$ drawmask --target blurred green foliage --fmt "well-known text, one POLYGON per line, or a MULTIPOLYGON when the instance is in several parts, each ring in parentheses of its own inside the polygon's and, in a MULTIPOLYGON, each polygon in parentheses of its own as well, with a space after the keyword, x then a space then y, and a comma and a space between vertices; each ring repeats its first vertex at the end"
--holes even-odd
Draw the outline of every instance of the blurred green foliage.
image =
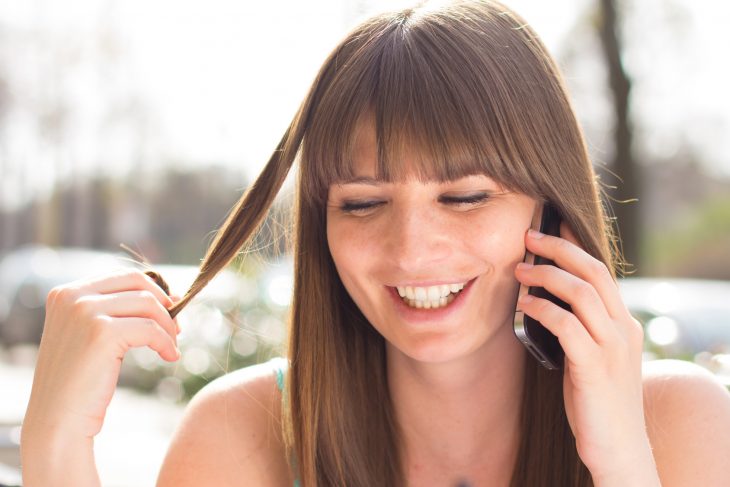
POLYGON ((677 276, 722 279, 730 279, 730 194, 710 197, 685 213, 678 215, 674 225, 651 234, 644 240, 643 257, 643 268, 646 275, 677 276))

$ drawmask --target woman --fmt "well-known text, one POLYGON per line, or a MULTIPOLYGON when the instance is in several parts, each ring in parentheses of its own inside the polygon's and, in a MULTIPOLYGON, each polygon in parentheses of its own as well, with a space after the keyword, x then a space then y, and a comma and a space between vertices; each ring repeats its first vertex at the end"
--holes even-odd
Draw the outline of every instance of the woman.
POLYGON ((369 19, 346 37, 325 62, 301 108, 259 178, 232 211, 205 258, 193 289, 175 303, 142 273, 117 274, 55 288, 48 297, 48 315, 22 440, 25 485, 98 485, 92 446, 115 386, 121 360, 130 346, 149 346, 170 362, 177 359, 175 314, 245 245, 262 219, 296 158, 299 162, 294 236, 295 282, 286 366, 277 361, 234 372, 214 382, 193 399, 175 436, 158 479, 158 486, 241 485, 274 486, 452 486, 655 486, 720 485, 727 481, 720 460, 730 456, 730 396, 709 374, 690 364, 659 363, 641 368, 642 330, 621 301, 614 278, 619 262, 610 223, 601 206, 599 187, 557 68, 536 35, 523 20, 496 1, 473 1, 409 9, 369 19), (529 355, 511 331, 515 306, 547 326, 565 349, 564 369, 548 372, 529 355), (549 201, 563 216, 559 237, 527 233, 536 209, 549 201), (514 304, 519 284, 543 287, 571 305, 571 312, 539 298, 514 304), (558 266, 517 267, 527 250, 555 261, 558 266))

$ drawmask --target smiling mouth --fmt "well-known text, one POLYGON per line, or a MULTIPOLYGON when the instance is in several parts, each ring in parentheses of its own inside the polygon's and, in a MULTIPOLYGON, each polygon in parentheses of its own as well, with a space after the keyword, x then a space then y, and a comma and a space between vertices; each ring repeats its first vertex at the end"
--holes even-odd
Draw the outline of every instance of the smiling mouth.
POLYGON ((415 287, 407 286, 403 287, 397 286, 397 292, 401 299, 407 306, 417 309, 434 309, 445 308, 452 302, 462 293, 464 289, 473 279, 464 283, 447 285, 424 287, 415 287))

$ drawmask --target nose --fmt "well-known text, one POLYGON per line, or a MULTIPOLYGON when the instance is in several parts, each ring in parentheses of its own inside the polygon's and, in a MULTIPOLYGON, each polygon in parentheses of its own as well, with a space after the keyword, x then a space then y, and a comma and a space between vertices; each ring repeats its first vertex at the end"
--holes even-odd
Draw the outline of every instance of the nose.
POLYGON ((437 275, 440 267, 447 262, 453 251, 453 239, 459 237, 452 234, 456 230, 450 227, 446 218, 435 208, 423 205, 408 205, 397 209, 394 213, 390 228, 386 233, 387 237, 387 254, 393 261, 393 265, 399 269, 403 274, 413 277, 432 277, 437 275))

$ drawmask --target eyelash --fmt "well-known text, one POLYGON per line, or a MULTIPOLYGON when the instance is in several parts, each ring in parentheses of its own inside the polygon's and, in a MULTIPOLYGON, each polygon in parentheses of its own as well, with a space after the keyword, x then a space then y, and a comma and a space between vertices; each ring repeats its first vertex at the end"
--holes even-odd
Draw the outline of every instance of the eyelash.
MULTIPOLYGON (((349 202, 345 202, 340 208, 343 213, 354 214, 374 208, 383 204, 385 202, 379 201, 375 201, 373 202, 365 202, 361 203, 349 202)), ((480 203, 488 199, 489 195, 485 193, 481 193, 464 197, 443 197, 442 200, 444 200, 448 203, 454 204, 458 206, 480 203)))

